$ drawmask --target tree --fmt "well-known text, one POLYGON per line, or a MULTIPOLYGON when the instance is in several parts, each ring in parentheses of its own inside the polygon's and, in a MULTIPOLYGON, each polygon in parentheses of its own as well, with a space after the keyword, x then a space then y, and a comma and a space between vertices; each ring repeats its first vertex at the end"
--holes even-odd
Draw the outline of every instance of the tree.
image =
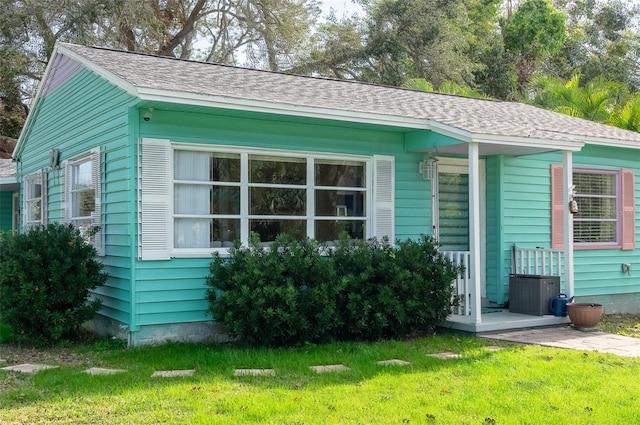
POLYGON ((603 123, 610 122, 614 110, 626 94, 626 87, 618 83, 611 82, 601 76, 580 86, 581 75, 576 73, 567 83, 560 79, 551 77, 543 77, 536 79, 532 87, 532 91, 535 95, 533 103, 543 107, 563 114, 603 123))
POLYGON ((516 58, 515 67, 518 91, 522 93, 535 72, 538 65, 543 58, 559 50, 565 39, 565 15, 553 7, 549 0, 528 0, 517 8, 504 27, 504 44, 506 51, 514 54, 516 58))
POLYGON ((145 0, 139 1, 117 0, 37 0, 5 1, 0 4, 0 135, 17 137, 24 122, 29 103, 55 45, 59 41, 88 44, 186 59, 194 59, 277 70, 291 67, 297 60, 308 38, 312 23, 320 12, 317 0, 145 0))

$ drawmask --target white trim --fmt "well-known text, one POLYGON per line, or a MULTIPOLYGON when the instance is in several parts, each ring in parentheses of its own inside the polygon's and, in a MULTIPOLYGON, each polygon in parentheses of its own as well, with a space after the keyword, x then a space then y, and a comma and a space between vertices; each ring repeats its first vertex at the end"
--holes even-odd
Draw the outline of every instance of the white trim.
POLYGON ((563 194, 564 208, 563 212, 564 220, 564 268, 565 292, 569 298, 574 296, 574 245, 573 222, 573 216, 569 211, 569 204, 571 195, 570 190, 573 184, 573 160, 571 151, 563 151, 563 194))
POLYGON ((12 221, 12 231, 16 232, 19 231, 21 214, 20 209, 20 193, 15 191, 12 195, 12 205, 11 209, 12 221))
POLYGON ((481 232, 480 213, 481 209, 480 192, 479 144, 470 142, 469 147, 469 195, 470 223, 469 242, 471 255, 470 256, 470 277, 473 287, 471 294, 471 323, 481 323, 481 277, 482 273, 481 256, 481 232))

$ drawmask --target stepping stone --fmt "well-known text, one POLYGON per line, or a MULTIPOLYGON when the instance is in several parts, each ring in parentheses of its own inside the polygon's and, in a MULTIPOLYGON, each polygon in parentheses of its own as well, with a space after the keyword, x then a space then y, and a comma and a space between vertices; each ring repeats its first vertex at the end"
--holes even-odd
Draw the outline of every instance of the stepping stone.
POLYGON ((36 373, 42 370, 57 368, 59 366, 55 366, 40 364, 31 364, 27 363, 25 364, 21 364, 2 368, 1 370, 14 371, 24 373, 36 373))
POLYGON ((235 369, 234 372, 234 376, 274 376, 276 375, 274 370, 272 369, 235 369))
POLYGON ((450 352, 443 352, 441 353, 427 354, 427 356, 442 359, 456 359, 464 357, 462 355, 450 352))
POLYGON ((119 369, 97 368, 94 368, 96 367, 85 370, 84 372, 90 375, 110 375, 127 372, 126 371, 126 370, 119 369))
POLYGON ((409 366, 412 364, 409 362, 397 359, 390 359, 392 360, 388 360, 380 361, 376 362, 377 365, 386 366, 409 366))
POLYGON ((337 365, 329 365, 311 366, 310 369, 311 369, 317 373, 338 372, 346 371, 350 370, 349 368, 343 365, 339 364, 337 365))
POLYGON ((164 378, 177 377, 182 377, 191 376, 194 374, 195 370, 191 369, 192 370, 178 370, 158 371, 154 372, 151 376, 152 377, 160 377, 164 378))
POLYGON ((497 346, 488 346, 484 348, 488 351, 493 352, 499 351, 503 349, 503 347, 497 346))

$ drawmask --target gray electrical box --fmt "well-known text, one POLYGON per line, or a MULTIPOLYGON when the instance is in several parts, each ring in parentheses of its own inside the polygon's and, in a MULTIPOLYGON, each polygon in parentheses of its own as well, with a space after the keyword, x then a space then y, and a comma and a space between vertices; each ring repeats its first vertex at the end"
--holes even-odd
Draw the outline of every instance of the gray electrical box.
POLYGON ((541 316, 544 315, 551 315, 552 313, 549 307, 549 301, 554 297, 560 293, 560 276, 524 275, 510 275, 509 282, 509 312, 541 316))

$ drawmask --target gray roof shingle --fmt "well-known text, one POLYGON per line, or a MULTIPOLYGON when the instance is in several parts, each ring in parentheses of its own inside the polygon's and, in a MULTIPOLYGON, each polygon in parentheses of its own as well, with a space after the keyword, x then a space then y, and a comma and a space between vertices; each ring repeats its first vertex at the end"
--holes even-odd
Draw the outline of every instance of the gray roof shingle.
POLYGON ((344 111, 348 113, 366 113, 381 116, 421 119, 443 124, 473 135, 519 137, 566 141, 624 141, 640 148, 640 134, 593 122, 564 115, 521 103, 471 98, 403 89, 356 82, 293 75, 162 57, 68 44, 60 44, 65 48, 125 81, 137 89, 153 89, 169 92, 267 103, 294 108, 299 107, 344 111))

